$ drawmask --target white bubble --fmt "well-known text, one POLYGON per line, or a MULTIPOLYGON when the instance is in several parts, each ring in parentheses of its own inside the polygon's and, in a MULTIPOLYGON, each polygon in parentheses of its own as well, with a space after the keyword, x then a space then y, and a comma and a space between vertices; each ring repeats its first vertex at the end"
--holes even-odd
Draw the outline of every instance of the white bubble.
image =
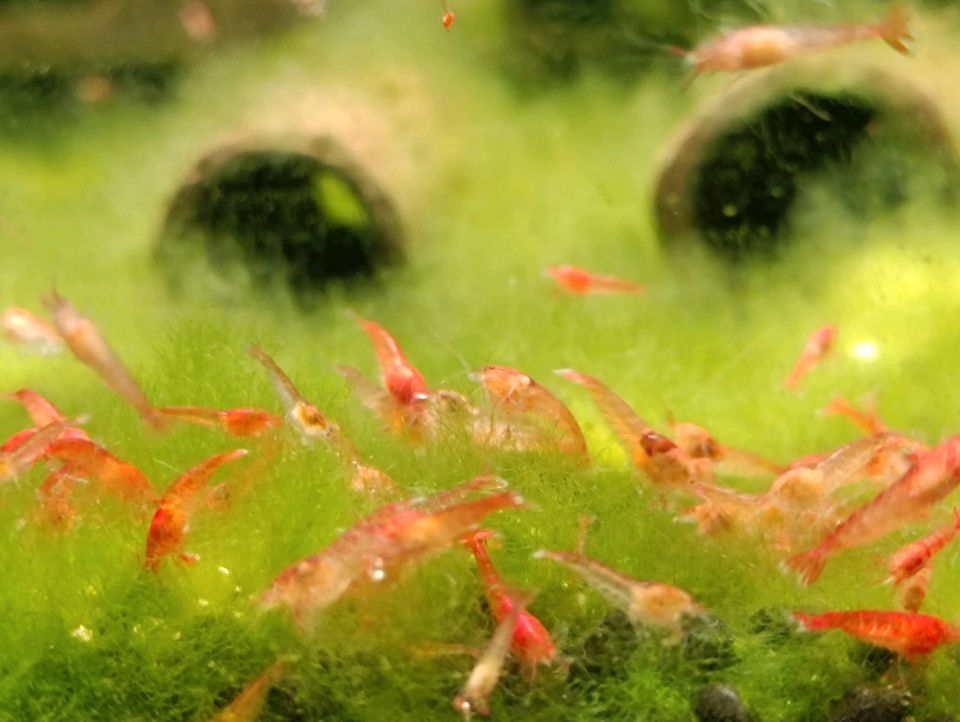
POLYGON ((71 636, 74 638, 84 642, 90 642, 93 637, 93 631, 81 624, 71 632, 71 636))

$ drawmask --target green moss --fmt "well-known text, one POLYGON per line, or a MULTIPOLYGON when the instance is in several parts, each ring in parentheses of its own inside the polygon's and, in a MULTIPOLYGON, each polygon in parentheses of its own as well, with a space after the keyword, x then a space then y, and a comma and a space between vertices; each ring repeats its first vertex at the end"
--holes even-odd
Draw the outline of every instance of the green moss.
MULTIPOLYGON (((441 34, 431 12, 381 1, 367 10, 331 9, 332 18, 278 44, 240 51, 202 67, 167 111, 119 108, 44 146, 4 145, 0 154, 19 182, 6 188, 0 232, 14 262, 0 266, 0 303, 30 305, 53 284, 99 323, 156 403, 279 409, 270 383, 242 349, 255 340, 273 354, 307 396, 344 427, 370 461, 390 473, 408 494, 431 492, 492 468, 530 501, 530 509, 489 518, 504 541, 492 553, 507 582, 539 592, 532 606, 573 661, 568 681, 546 671, 530 686, 511 669, 493 698, 494 719, 690 719, 694 694, 707 683, 729 683, 762 720, 821 720, 852 686, 877 681, 877 668, 842 634, 806 635, 756 616, 759 610, 893 607, 875 559, 924 528, 919 524, 865 551, 839 555, 816 586, 804 590, 780 571, 775 553, 744 539, 702 539, 636 477, 585 394, 551 375, 555 367, 575 367, 604 379, 659 428, 670 414, 701 423, 725 441, 785 460, 836 446, 856 436, 845 422, 815 413, 837 392, 856 399, 875 392, 884 418, 930 442, 956 430, 957 274, 954 220, 935 203, 912 202, 898 214, 853 221, 839 200, 806 209, 781 260, 725 270, 700 253, 668 260, 652 234, 648 203, 656 150, 709 86, 680 94, 672 80, 650 75, 628 92, 587 81, 526 104, 512 99, 483 62, 498 30, 493 12, 462 9, 453 33, 441 34), (318 78, 382 101, 397 68, 409 68, 424 93, 420 121, 404 126, 403 103, 387 103, 416 166, 415 183, 392 182, 411 234, 410 267, 390 271, 377 289, 332 290, 306 315, 280 293, 268 300, 200 283, 171 298, 149 259, 164 204, 192 163, 238 123, 270 125, 263 98, 290 100, 318 78), (343 311, 348 305, 392 330, 431 384, 481 397, 466 372, 488 363, 514 364, 556 391, 583 424, 595 463, 587 470, 554 456, 490 453, 455 439, 419 450, 383 433, 331 370, 338 362, 375 370, 369 343, 343 311), (686 589, 724 623, 698 647, 665 647, 660 638, 618 627, 607 604, 561 568, 530 558, 535 548, 573 548, 579 515, 595 515, 588 553, 636 577, 666 581, 686 589), (643 298, 567 298, 556 293, 540 275, 543 265, 570 262, 644 281, 651 290, 643 298), (779 384, 812 329, 829 321, 840 328, 837 351, 796 394, 779 384), (874 341, 879 354, 869 362, 850 353, 857 341, 874 341), (347 51, 361 41, 368 50, 364 61, 347 51)), ((157 577, 141 570, 147 520, 86 488, 78 528, 58 535, 35 521, 40 470, 0 491, 0 567, 9 583, 0 586, 0 720, 208 719, 279 653, 297 654, 291 673, 270 696, 264 720, 451 720, 450 700, 471 669, 469 657, 414 658, 409 646, 434 640, 481 646, 492 632, 471 558, 456 550, 438 556, 378 593, 343 603, 324 616, 315 638, 303 639, 280 612, 260 613, 252 601, 283 567, 325 546, 374 504, 349 492, 344 471, 325 449, 292 446, 229 509, 197 511, 186 546, 202 558, 193 568, 166 562, 157 577)), ((203 428, 181 428, 161 437, 141 428, 133 413, 71 358, 30 358, 2 345, 3 389, 34 386, 69 413, 90 413, 89 433, 141 468, 161 490, 187 466, 238 443, 203 428)), ((918 679, 918 718, 955 711, 956 650, 938 653, 918 679)), ((960 604, 956 551, 948 548, 938 563, 926 609, 952 620, 960 604)), ((0 405, 0 427, 7 435, 25 425, 20 409, 0 405)), ((249 463, 223 472, 229 486, 264 453, 254 441, 249 463)), ((383 173, 402 179, 404 164, 384 162, 383 173)))

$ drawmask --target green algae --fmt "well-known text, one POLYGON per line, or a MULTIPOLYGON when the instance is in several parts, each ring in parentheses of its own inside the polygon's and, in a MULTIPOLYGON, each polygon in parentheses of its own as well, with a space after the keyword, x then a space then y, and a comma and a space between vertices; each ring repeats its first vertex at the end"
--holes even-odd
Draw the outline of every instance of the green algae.
MULTIPOLYGON (((919 198, 897 213, 853 221, 829 193, 816 196, 782 257, 731 271, 703 252, 669 257, 658 248, 648 209, 657 149, 710 86, 680 94, 672 77, 650 76, 628 91, 594 79, 523 102, 501 86, 486 58, 497 23, 493 14, 460 15, 454 35, 439 32, 430 15, 380 4, 365 11, 338 11, 323 25, 212 61, 185 81, 181 100, 154 111, 123 105, 37 146, 3 145, 0 157, 19 182, 4 189, 0 233, 8 261, 0 269, 0 303, 32 306, 53 284, 100 324, 156 403, 278 409, 271 385, 243 348, 255 340, 276 357, 308 398, 339 422, 370 462, 386 470, 409 495, 436 491, 492 467, 527 498, 532 508, 489 518, 503 541, 491 554, 507 581, 539 592, 532 606, 572 663, 567 681, 547 670, 530 686, 511 672, 493 697, 494 719, 690 719, 696 690, 713 681, 732 685, 761 720, 824 719, 850 687, 878 679, 853 642, 839 633, 813 636, 757 623, 757 610, 893 607, 876 560, 921 527, 830 562, 822 582, 806 590, 780 571, 774 553, 742 538, 701 539, 638 480, 586 395, 552 375, 552 368, 573 367, 603 379, 658 427, 671 414, 703 424, 724 441, 783 460, 840 445, 856 435, 844 421, 815 413, 837 393, 860 399, 874 393, 888 422, 931 442, 957 429, 958 271, 953 217, 935 202, 919 198), (270 106, 306 86, 345 84, 381 102, 400 68, 414 79, 424 109, 412 119, 390 104, 399 151, 381 169, 402 204, 411 242, 407 267, 390 271, 376 289, 331 289, 319 307, 305 315, 281 295, 246 295, 217 286, 189 288, 171 298, 150 258, 166 201, 197 157, 232 130, 271 126, 270 106), (432 385, 480 397, 467 371, 491 362, 518 366, 555 391, 582 422, 595 463, 587 470, 550 455, 490 454, 456 439, 418 450, 380 431, 332 370, 339 362, 374 371, 369 343, 343 311, 347 305, 390 328, 432 385), (704 656, 620 626, 604 601, 562 569, 530 558, 537 548, 570 549, 583 514, 597 516, 586 545, 590 555, 639 578, 662 580, 688 590, 729 629, 730 646, 704 656), (563 297, 539 275, 543 266, 564 261, 641 280, 650 292, 637 299, 563 297), (794 394, 779 385, 810 331, 827 321, 841 329, 836 353, 794 394), (872 360, 854 355, 856 343, 870 341, 878 351, 872 360), (360 40, 368 45, 363 60, 345 52, 360 40)), ((141 570, 147 521, 112 500, 86 496, 77 528, 60 535, 37 523, 35 490, 41 472, 1 490, 0 531, 0 720, 207 720, 278 654, 296 654, 291 673, 270 696, 263 720, 452 719, 450 700, 470 670, 469 657, 418 659, 409 647, 431 641, 482 646, 492 630, 471 558, 455 550, 438 556, 368 599, 352 600, 325 614, 315 637, 301 638, 280 612, 260 613, 252 602, 280 569, 326 545, 374 504, 349 492, 344 471, 326 449, 296 449, 278 459, 253 488, 224 511, 198 511, 186 545, 202 558, 193 568, 166 562, 157 577, 141 570)), ((69 413, 90 413, 89 433, 143 470, 160 490, 189 465, 239 442, 198 427, 155 436, 73 359, 27 357, 5 344, 0 349, 4 388, 35 387, 69 413)), ((918 720, 956 711, 957 650, 939 651, 915 681, 918 720)), ((953 621, 960 607, 958 557, 949 548, 940 559, 925 609, 953 621)), ((0 406, 0 426, 9 434, 26 423, 19 408, 0 406)))

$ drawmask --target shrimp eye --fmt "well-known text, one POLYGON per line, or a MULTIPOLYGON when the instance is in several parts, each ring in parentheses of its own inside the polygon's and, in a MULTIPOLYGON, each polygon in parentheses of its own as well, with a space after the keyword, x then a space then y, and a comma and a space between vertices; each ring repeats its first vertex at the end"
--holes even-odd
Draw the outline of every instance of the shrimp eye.
POLYGON ((227 290, 247 286, 270 290, 286 286, 301 303, 306 303, 331 281, 354 281, 373 278, 379 268, 400 258, 401 235, 398 220, 389 199, 367 175, 330 141, 289 144, 256 143, 223 148, 202 159, 172 200, 156 251, 175 290, 185 285, 193 272, 199 285, 210 288, 209 278, 217 278, 227 290))

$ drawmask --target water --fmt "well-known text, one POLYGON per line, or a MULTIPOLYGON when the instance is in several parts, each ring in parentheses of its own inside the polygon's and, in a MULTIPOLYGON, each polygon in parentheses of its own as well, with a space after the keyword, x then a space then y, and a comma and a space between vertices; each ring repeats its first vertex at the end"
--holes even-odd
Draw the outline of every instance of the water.
MULTIPOLYGON (((797 194, 771 253, 717 253, 700 237, 663 241, 654 211, 657 175, 681 127, 748 78, 704 77, 685 89, 682 67, 650 46, 686 39, 666 10, 643 42, 591 15, 556 40, 554 61, 542 66, 523 54, 521 15, 498 4, 456 3, 457 22, 447 34, 433 4, 384 2, 330 6, 325 15, 260 38, 197 51, 155 101, 121 91, 103 103, 79 102, 11 115, 0 148, 5 182, 0 199, 0 304, 32 307, 54 286, 97 322, 156 403, 280 409, 270 384, 243 349, 256 341, 274 355, 307 397, 341 425, 369 461, 390 473, 407 494, 428 493, 493 468, 530 501, 532 509, 489 518, 504 541, 491 555, 508 583, 539 592, 532 606, 572 663, 568 679, 546 671, 531 685, 509 671, 492 700, 494 719, 690 719, 705 686, 728 683, 761 720, 831 718, 850 689, 882 681, 885 669, 842 633, 803 637, 782 623, 782 611, 896 607, 877 559, 949 517, 950 497, 932 517, 866 549, 839 555, 810 589, 780 571, 777 551, 742 537, 701 538, 636 474, 585 394, 552 375, 553 368, 574 367, 604 380, 662 432, 670 415, 704 425, 723 441, 785 461, 857 438, 848 422, 816 413, 835 395, 875 401, 887 422, 930 443, 955 432, 958 273, 953 212, 943 198, 943 170, 912 147, 931 147, 914 123, 872 130, 838 161, 796 176, 797 194), (229 144, 284 146, 331 135, 401 218, 404 261, 386 265, 368 282, 335 283, 292 297, 274 277, 254 283, 243 265, 181 265, 183 282, 173 290, 155 251, 170 200, 200 159, 229 144), (588 470, 554 455, 495 453, 455 440, 419 449, 384 433, 332 370, 343 362, 374 373, 370 344, 344 312, 347 307, 390 328, 433 388, 450 388, 483 399, 468 371, 493 363, 516 366, 556 392, 582 424, 594 463, 588 470), (659 637, 633 633, 602 599, 562 570, 531 558, 534 549, 572 549, 580 515, 597 516, 585 548, 590 556, 639 578, 667 582, 687 590, 724 625, 713 643, 664 646, 659 637), (566 297, 541 276, 542 267, 565 262, 647 284, 643 297, 566 297), (836 349, 795 394, 780 386, 808 334, 827 322, 838 325, 836 349)), ((289 673, 268 700, 262 719, 453 719, 450 703, 472 666, 469 656, 415 657, 410 646, 436 641, 483 647, 493 628, 470 557, 455 550, 436 556, 395 583, 332 608, 314 637, 304 638, 281 613, 260 614, 252 601, 283 567, 322 548, 377 503, 353 495, 338 461, 324 448, 290 448, 228 510, 197 509, 185 546, 202 557, 194 567, 166 562, 156 578, 140 569, 148 520, 83 485, 76 528, 59 534, 36 519, 42 469, 2 490, 0 563, 10 581, 0 593, 0 719, 209 719, 279 654, 295 654, 289 673)), ((3 388, 36 387, 69 414, 90 413, 90 435, 142 469, 160 491, 184 469, 214 453, 246 443, 197 427, 155 435, 71 357, 39 359, 0 345, 3 388)), ((914 56, 904 59, 879 43, 830 52, 821 91, 833 91, 855 66, 876 65, 931 98, 949 132, 959 116, 950 87, 956 12, 916 7, 914 56)), ((834 22, 875 17, 877 8, 790 4, 767 8, 724 5, 692 11, 698 35, 756 20, 834 22)), ((955 712, 956 651, 947 648, 920 671, 902 670, 918 720, 955 712)), ((956 554, 950 547, 939 557, 924 611, 953 621, 958 611, 956 554)), ((19 407, 0 407, 5 437, 25 426, 19 407)), ((737 489, 759 491, 765 480, 730 479, 737 489)), ((338 218, 360 218, 341 200, 338 218)))

